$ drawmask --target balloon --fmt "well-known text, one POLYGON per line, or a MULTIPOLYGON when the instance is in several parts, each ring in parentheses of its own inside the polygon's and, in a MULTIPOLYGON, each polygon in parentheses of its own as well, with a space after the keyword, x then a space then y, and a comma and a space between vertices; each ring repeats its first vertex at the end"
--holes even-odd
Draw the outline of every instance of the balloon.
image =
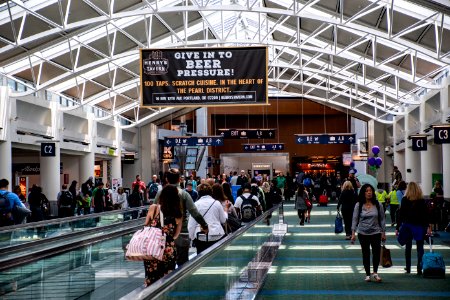
POLYGON ((374 166, 376 163, 375 157, 370 157, 368 160, 369 167, 370 166, 374 166))
POLYGON ((374 155, 376 155, 380 152, 380 148, 376 145, 374 146, 373 146, 371 150, 374 155))
POLYGON ((353 169, 356 175, 357 171, 358 173, 357 169, 353 169))
POLYGON ((355 164, 353 161, 350 163, 350 168, 354 168, 355 164))
POLYGON ((382 164, 382 158, 380 157, 376 157, 375 162, 376 166, 380 167, 382 164))

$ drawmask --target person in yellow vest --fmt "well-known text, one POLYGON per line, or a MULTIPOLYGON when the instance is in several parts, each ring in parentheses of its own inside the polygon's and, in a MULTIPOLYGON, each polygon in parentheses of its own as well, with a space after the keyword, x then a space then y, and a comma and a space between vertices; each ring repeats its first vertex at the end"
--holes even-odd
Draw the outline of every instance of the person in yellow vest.
POLYGON ((382 184, 378 184, 378 188, 376 192, 375 193, 378 201, 383 207, 385 213, 386 211, 386 199, 388 195, 386 191, 382 188, 382 184))
POLYGON ((390 211, 391 222, 391 226, 395 226, 396 222, 396 213, 399 207, 399 202, 397 196, 396 190, 393 187, 392 191, 387 195, 386 201, 387 200, 389 201, 390 211))

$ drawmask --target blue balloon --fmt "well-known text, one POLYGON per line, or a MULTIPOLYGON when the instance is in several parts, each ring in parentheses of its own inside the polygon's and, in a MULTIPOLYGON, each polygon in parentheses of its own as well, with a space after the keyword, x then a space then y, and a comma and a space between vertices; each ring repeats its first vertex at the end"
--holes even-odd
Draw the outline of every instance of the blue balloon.
POLYGON ((350 168, 354 168, 355 164, 353 161, 350 163, 350 168))
POLYGON ((376 145, 371 148, 373 149, 371 149, 373 154, 376 155, 380 152, 380 148, 376 145))
POLYGON ((376 167, 377 165, 378 167, 382 165, 382 158, 381 157, 377 157, 375 160, 376 167))
POLYGON ((376 161, 375 157, 370 157, 368 160, 369 167, 370 166, 375 166, 376 162, 376 161))

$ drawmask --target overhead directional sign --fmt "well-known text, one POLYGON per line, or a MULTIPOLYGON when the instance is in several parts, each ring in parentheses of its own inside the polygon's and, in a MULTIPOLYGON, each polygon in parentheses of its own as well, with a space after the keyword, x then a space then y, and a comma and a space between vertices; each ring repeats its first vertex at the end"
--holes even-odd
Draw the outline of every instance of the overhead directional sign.
POLYGON ((243 150, 246 151, 250 152, 255 151, 279 151, 284 150, 284 144, 282 143, 266 143, 262 144, 243 144, 243 150))
POLYGON ((433 126, 434 130, 434 143, 437 144, 446 144, 450 143, 450 124, 445 124, 447 125, 439 125, 433 126))
POLYGON ((297 144, 354 144, 356 139, 355 138, 356 134, 344 133, 334 133, 332 134, 295 134, 295 140, 297 144))
POLYGON ((275 138, 276 129, 218 129, 217 133, 221 136, 227 139, 271 139, 275 138))
POLYGON ((223 137, 219 136, 200 136, 196 137, 192 136, 181 136, 177 137, 166 137, 164 143, 165 147, 174 146, 223 146, 224 142, 223 137))
POLYGON ((412 141, 412 151, 427 151, 427 135, 413 135, 410 137, 412 141))

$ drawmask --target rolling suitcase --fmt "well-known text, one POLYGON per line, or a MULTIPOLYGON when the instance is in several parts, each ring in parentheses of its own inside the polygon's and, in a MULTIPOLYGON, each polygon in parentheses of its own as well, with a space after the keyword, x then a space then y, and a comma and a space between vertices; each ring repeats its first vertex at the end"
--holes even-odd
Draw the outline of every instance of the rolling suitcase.
POLYGON ((442 255, 436 252, 432 252, 432 246, 431 237, 429 237, 430 241, 429 240, 430 252, 424 254, 422 260, 422 269, 423 277, 432 278, 445 278, 445 264, 442 255))

